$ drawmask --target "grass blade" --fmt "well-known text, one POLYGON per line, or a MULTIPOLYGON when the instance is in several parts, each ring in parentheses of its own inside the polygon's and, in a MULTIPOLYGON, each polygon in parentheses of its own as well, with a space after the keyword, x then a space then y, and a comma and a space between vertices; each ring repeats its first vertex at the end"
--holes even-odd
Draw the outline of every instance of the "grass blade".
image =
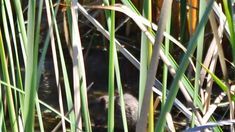
MULTIPOLYGON (((201 84, 200 84, 200 80, 201 74, 200 76, 201 67, 200 63, 202 62, 203 48, 204 37, 204 33, 205 25, 204 25, 201 30, 200 35, 199 33, 198 40, 194 43, 197 43, 197 53, 196 60, 197 58, 196 68, 195 77, 194 86, 193 103, 194 107, 197 107, 196 102, 199 90, 200 85, 203 85, 201 84)), ((206 2, 204 1, 200 1, 199 10, 199 21, 201 20, 204 12, 205 12, 206 6, 206 2)), ((195 119, 196 113, 193 113, 192 119, 191 122, 191 127, 194 127, 195 123, 195 119)))
MULTIPOLYGON (((86 81, 85 71, 84 62, 82 51, 81 41, 80 39, 80 35, 77 24, 77 20, 76 16, 77 12, 75 12, 75 8, 76 3, 73 3, 73 5, 71 9, 72 21, 73 28, 72 37, 73 53, 74 65, 78 68, 77 70, 79 77, 77 81, 78 81, 81 83, 80 86, 76 87, 78 88, 73 90, 77 91, 81 91, 80 92, 80 96, 76 97, 78 96, 73 97, 76 99, 79 97, 81 98, 82 108, 83 114, 83 118, 85 122, 85 128, 87 132, 91 132, 92 131, 91 126, 90 118, 88 108, 87 94, 86 81)), ((79 113, 75 113, 79 115, 80 111, 79 113)), ((82 121, 81 119, 80 117, 80 121, 82 121)), ((80 127, 82 127, 81 125, 80 127)), ((77 93, 78 94, 79 92, 77 93)), ((76 108, 75 109, 76 111, 76 108)))
MULTIPOLYGON (((12 92, 10 88, 8 87, 6 87, 6 94, 9 112, 10 123, 12 131, 17 132, 18 130, 17 120, 14 105, 12 92)), ((3 81, 4 79, 6 83, 10 84, 10 80, 8 72, 6 58, 5 51, 3 43, 2 33, 1 32, 1 28, 0 30, 0 56, 2 68, 3 76, 3 81)))

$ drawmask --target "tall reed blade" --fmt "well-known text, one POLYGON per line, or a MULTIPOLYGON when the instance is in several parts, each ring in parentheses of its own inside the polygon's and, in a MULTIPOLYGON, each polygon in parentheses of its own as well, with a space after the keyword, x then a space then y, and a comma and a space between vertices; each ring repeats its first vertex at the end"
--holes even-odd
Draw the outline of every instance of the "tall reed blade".
POLYGON ((27 56, 26 53, 26 46, 28 42, 27 39, 27 35, 26 31, 25 22, 24 20, 22 7, 21 2, 20 0, 14 0, 14 2, 13 0, 14 4, 16 15, 18 22, 17 21, 17 26, 19 26, 20 33, 19 34, 22 39, 21 43, 20 43, 23 56, 24 64, 26 65, 27 56))
POLYGON ((23 112, 23 119, 25 131, 33 131, 34 127, 34 123, 35 105, 35 98, 36 92, 37 74, 36 69, 37 71, 37 56, 35 56, 35 44, 36 46, 35 39, 35 21, 36 5, 35 1, 29 1, 28 16, 27 35, 27 39, 26 52, 27 62, 25 68, 26 72, 25 73, 25 86, 24 84, 25 90, 25 94, 23 112))
MULTIPOLYGON (((14 105, 12 92, 10 87, 9 86, 5 87, 6 89, 6 97, 8 105, 7 106, 9 111, 9 115, 10 121, 11 129, 13 132, 17 132, 18 130, 17 118, 14 105)), ((2 35, 1 28, 0 30, 0 52, 1 66, 3 74, 3 79, 6 83, 10 84, 10 80, 7 66, 6 57, 5 49, 4 48, 2 35)))
MULTIPOLYGON (((204 32, 205 24, 202 28, 200 33, 198 37, 198 40, 196 41, 197 45, 197 55, 196 59, 197 57, 196 70, 195 77, 194 88, 195 88, 193 97, 193 101, 194 107, 197 107, 196 103, 196 99, 198 95, 199 89, 200 85, 201 87, 200 80, 201 74, 200 76, 201 67, 200 63, 202 60, 203 48, 204 36, 204 32)), ((202 16, 205 11, 206 7, 206 2, 204 1, 200 1, 199 10, 199 22, 202 18, 202 16)), ((193 113, 192 119, 191 123, 192 121, 191 127, 194 127, 195 123, 195 114, 197 113, 193 113)))
MULTIPOLYGON (((113 132, 114 130, 114 60, 115 38, 115 11, 111 11, 110 16, 108 16, 108 19, 111 19, 111 24, 109 25, 110 39, 109 57, 109 73, 108 86, 109 102, 108 107, 109 105, 108 114, 108 132, 113 132)), ((115 0, 111 0, 111 5, 113 5, 115 4, 115 0)))
MULTIPOLYGON (((78 76, 77 80, 76 81, 74 77, 75 84, 77 82, 80 82, 78 86, 74 89, 75 94, 74 95, 76 100, 74 102, 76 108, 75 107, 76 116, 77 122, 79 129, 77 130, 81 130, 82 128, 81 115, 80 117, 81 110, 79 107, 77 108, 77 104, 78 106, 80 102, 75 102, 81 100, 83 115, 85 123, 85 131, 90 132, 92 131, 91 126, 90 118, 88 108, 87 93, 85 69, 84 65, 84 61, 82 52, 82 48, 81 43, 79 30, 78 29, 77 20, 76 15, 77 17, 77 12, 75 12, 75 8, 76 2, 73 2, 72 9, 71 7, 72 23, 72 38, 73 52, 73 56, 74 74, 77 74, 78 76), (76 110, 77 109, 78 109, 77 112, 76 110), (77 91, 79 92, 76 92, 77 91)), ((75 75, 74 75, 75 77, 77 76, 75 75)), ((77 85, 73 85, 75 86, 77 85)))

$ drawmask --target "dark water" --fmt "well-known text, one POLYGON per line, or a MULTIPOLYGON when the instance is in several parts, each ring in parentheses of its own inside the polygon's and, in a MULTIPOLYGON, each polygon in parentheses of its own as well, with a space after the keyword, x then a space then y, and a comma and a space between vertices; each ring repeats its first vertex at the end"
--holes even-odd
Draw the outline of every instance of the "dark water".
MULTIPOLYGON (((92 83, 93 84, 90 88, 88 92, 88 100, 89 102, 94 100, 98 97, 107 93, 108 91, 108 52, 103 50, 91 49, 85 61, 87 84, 88 85, 92 83)), ((52 58, 49 54, 45 60, 44 69, 41 77, 40 86, 38 90, 38 95, 40 99, 59 111, 58 96, 58 89, 56 85, 53 62, 52 58)), ((120 55, 119 60, 121 75, 124 91, 132 94, 137 96, 138 88, 138 73, 137 69, 122 56, 120 55)), ((55 117, 56 115, 46 109, 47 108, 42 107, 43 117, 46 122, 45 124, 49 125, 47 130, 51 130, 60 119, 55 117)), ((71 81, 72 79, 72 65, 71 60, 67 54, 66 59, 68 73, 71 81)), ((60 79, 62 89, 63 97, 65 97, 65 93, 63 83, 63 79, 61 76, 60 79)), ((94 129, 105 129, 104 127, 100 128, 94 127, 94 129)), ((64 100, 64 105, 66 109, 65 98, 64 100)), ((72 80, 70 83, 72 89, 72 80)), ((86 52, 84 49, 84 53, 86 52)))

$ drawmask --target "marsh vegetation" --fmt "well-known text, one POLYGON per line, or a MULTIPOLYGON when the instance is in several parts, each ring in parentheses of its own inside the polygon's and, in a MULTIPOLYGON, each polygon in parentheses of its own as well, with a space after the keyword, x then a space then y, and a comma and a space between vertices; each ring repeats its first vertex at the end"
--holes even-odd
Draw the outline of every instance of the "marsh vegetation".
POLYGON ((184 131, 234 131, 235 71, 235 52, 234 1, 230 0, 126 0, 63 0, 1 0, 0 33, 0 131, 11 131, 15 132, 22 131, 84 131, 88 132, 95 131, 135 131, 139 132, 184 131))

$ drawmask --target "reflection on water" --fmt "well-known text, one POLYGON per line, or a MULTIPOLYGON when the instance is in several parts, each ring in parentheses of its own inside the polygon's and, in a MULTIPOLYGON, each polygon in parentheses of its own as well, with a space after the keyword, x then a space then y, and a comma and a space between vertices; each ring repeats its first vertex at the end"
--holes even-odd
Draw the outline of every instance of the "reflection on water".
POLYGON ((56 84, 54 71, 53 62, 52 58, 46 58, 45 60, 44 67, 41 77, 40 83, 38 91, 38 95, 41 100, 47 103, 51 106, 55 108, 57 108, 58 104, 58 95, 57 88, 56 84))

